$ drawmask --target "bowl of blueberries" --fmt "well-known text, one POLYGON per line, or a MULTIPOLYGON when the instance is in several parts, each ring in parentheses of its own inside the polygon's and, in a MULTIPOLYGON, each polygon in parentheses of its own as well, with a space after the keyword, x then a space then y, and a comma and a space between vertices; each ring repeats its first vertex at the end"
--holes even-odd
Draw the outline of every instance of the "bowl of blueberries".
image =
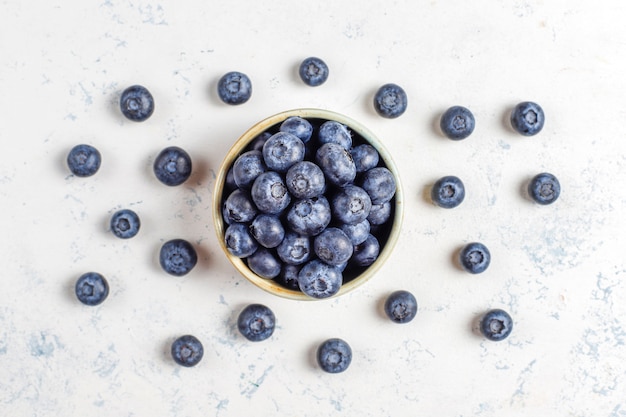
POLYGON ((341 114, 321 109, 295 109, 274 115, 255 124, 237 140, 227 154, 216 179, 213 212, 216 232, 224 253, 237 270, 256 286, 273 294, 294 300, 320 300, 345 294, 369 280, 388 258, 399 236, 403 214, 403 197, 398 172, 389 154, 376 136, 361 124, 341 114))

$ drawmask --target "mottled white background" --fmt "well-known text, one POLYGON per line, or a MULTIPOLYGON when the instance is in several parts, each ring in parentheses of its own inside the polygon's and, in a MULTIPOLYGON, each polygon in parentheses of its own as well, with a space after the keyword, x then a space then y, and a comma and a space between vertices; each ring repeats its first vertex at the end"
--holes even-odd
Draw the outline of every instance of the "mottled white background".
POLYGON ((527 416, 626 417, 626 262, 625 252, 626 148, 626 3, 619 1, 420 1, 290 1, 6 0, 0 2, 0 263, 0 415, 5 416, 420 416, 527 416), (398 165, 406 198, 405 222, 397 247, 378 275, 361 288, 338 299, 301 303, 271 296, 246 281, 225 259, 215 235, 210 212, 215 175, 230 146, 250 125, 274 113, 298 107, 319 107, 343 113, 370 127, 386 145, 398 165), (186 185, 170 188, 159 183, 150 171, 154 156, 169 144, 185 148, 192 156, 195 171, 186 185), (269 305, 279 322, 273 338, 261 343, 246 342, 234 328, 238 310, 252 301, 269 305), (161 272, 156 258, 162 242, 179 237, 194 242, 201 258, 195 270, 181 279, 161 272), (120 90, 137 83, 148 87, 157 100, 155 113, 145 124, 126 121, 116 108, 120 90), (342 337, 352 345, 355 357, 344 374, 323 374, 313 361, 316 346, 327 337, 342 337), (529 139, 513 133, 505 120, 513 105, 522 100, 538 101, 547 112, 545 129, 529 139), (436 126, 441 112, 456 104, 472 109, 478 124, 472 136, 461 143, 444 139, 436 126), (408 112, 394 121, 377 117, 371 105, 373 92, 386 81, 403 85, 409 96, 408 112), (513 334, 503 343, 488 342, 472 331, 472 324, 486 309, 506 308, 516 321, 513 334), (467 186, 467 200, 453 211, 436 208, 427 199, 429 185, 442 175, 458 175, 467 186), (222 104, 215 93, 217 79, 231 69, 248 73, 254 85, 251 101, 235 107, 222 104), (397 288, 413 291, 421 308, 416 320, 403 326, 390 323, 380 311, 385 296, 397 288), (105 274, 111 286, 110 298, 96 308, 81 305, 72 294, 76 277, 92 269, 105 274), (529 201, 522 190, 529 178, 541 171, 553 172, 562 181, 563 195, 553 206, 540 207, 529 201), (71 177, 64 160, 70 147, 83 142, 96 146, 104 156, 101 170, 92 178, 71 177), (479 239, 493 252, 492 266, 477 277, 460 271, 451 259, 462 243, 479 239), (172 340, 183 333, 194 333, 205 345, 205 358, 195 369, 176 366, 167 353, 172 340), (127 242, 117 239, 106 229, 110 214, 121 207, 134 209, 142 219, 141 234, 127 242), (322 57, 330 67, 329 81, 318 89, 305 86, 296 75, 299 62, 310 54, 322 57))

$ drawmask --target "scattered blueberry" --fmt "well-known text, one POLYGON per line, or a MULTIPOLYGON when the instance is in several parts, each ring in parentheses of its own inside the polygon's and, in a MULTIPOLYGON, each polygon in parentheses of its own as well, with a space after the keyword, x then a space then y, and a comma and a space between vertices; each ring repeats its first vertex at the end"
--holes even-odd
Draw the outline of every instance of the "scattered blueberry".
POLYGON ((282 241, 285 235, 285 230, 279 218, 275 215, 263 214, 259 214, 252 222, 249 227, 250 233, 256 240, 258 243, 267 248, 273 248, 279 245, 282 241))
POLYGON ((459 255, 460 263, 464 270, 473 274, 483 273, 488 267, 490 263, 491 257, 490 253, 486 246, 481 243, 476 242, 472 242, 463 247, 459 255))
POLYGON ((355 224, 343 224, 339 227, 349 238, 353 245, 358 245, 362 243, 366 240, 370 233, 370 224, 367 219, 355 224))
POLYGON ((191 335, 185 335, 178 338, 172 343, 171 350, 171 354, 174 361, 181 366, 190 367, 197 365, 203 357, 204 351, 202 343, 195 337, 191 335))
POLYGON ((392 208, 390 202, 386 202, 381 204, 372 204, 369 215, 368 215, 367 219, 371 226, 378 226, 383 224, 387 222, 391 218, 392 208))
POLYGON ((348 150, 352 149, 352 136, 347 126, 336 121, 328 120, 321 125, 318 132, 318 141, 320 144, 331 143, 337 144, 348 150))
POLYGON ((561 188, 558 179, 553 175, 549 173, 541 173, 533 177, 528 186, 528 193, 534 201, 542 205, 546 205, 551 204, 557 200, 560 194, 561 188))
POLYGON ((309 121, 301 117, 295 116, 291 116, 281 123, 279 130, 282 132, 284 132, 292 134, 299 138, 302 142, 306 144, 311 139, 313 132, 313 127, 309 121))
POLYGON ((140 220, 137 214, 133 211, 129 209, 123 209, 114 213, 110 220, 110 228, 114 235, 119 238, 126 239, 134 237, 138 232, 140 228, 140 220))
POLYGON ((376 167, 369 170, 364 173, 361 181, 362 187, 370 196, 372 204, 381 204, 390 201, 394 196, 396 189, 396 183, 393 175, 386 167, 376 167))
POLYGON ((442 131, 449 139, 456 140, 461 140, 466 138, 471 135, 475 127, 475 120, 473 114, 469 109, 461 106, 453 106, 446 110, 443 114, 440 120, 440 126, 442 131))
POLYGON ((155 105, 153 97, 149 91, 145 87, 138 85, 134 85, 125 89, 122 93, 120 99, 120 109, 123 115, 130 120, 140 122, 147 120, 153 113, 155 105))
POLYGON ((314 236, 320 233, 327 227, 331 220, 331 210, 328 200, 323 196, 307 199, 297 200, 288 211, 286 219, 289 228, 297 233, 308 236, 314 236))
POLYGON ((512 331, 513 321, 510 315, 506 311, 499 309, 493 309, 484 314, 480 322, 480 331, 486 338, 492 341, 500 341, 508 337, 512 331))
POLYGON ((287 171, 290 167, 304 159, 305 151, 304 143, 296 136, 290 133, 284 132, 278 132, 270 137, 265 143, 263 147, 263 156, 266 166, 271 170, 283 173, 287 171))
POLYGON ((336 294, 341 288, 343 278, 342 273, 338 267, 329 265, 317 259, 314 259, 305 264, 300 271, 298 275, 298 282, 301 291, 308 296, 318 299, 328 298, 336 294))
POLYGON ((275 316, 271 309, 264 305, 260 304, 250 304, 241 311, 238 317, 237 324, 239 332, 248 340, 253 342, 257 342, 265 340, 273 334, 275 327, 275 316))
POLYGON ((327 180, 336 185, 341 187, 353 182, 356 176, 356 166, 349 151, 342 146, 334 143, 326 143, 319 147, 316 153, 316 161, 319 166, 325 175, 327 180))
POLYGON ((222 76, 218 82, 218 95, 223 102, 228 104, 235 105, 243 104, 250 99, 252 92, 252 87, 251 82, 248 76, 240 72, 232 71, 234 72, 229 72, 222 76))
POLYGON ((247 263, 249 268, 255 273, 263 278, 270 279, 274 278, 280 274, 281 268, 281 262, 267 249, 263 247, 259 247, 253 254, 247 257, 247 263))
POLYGON ((197 262, 197 253, 190 243, 182 239, 174 239, 164 243, 161 248, 159 258, 160 264, 164 271, 172 275, 179 276, 183 276, 192 270, 195 266, 197 262))
POLYGON ((230 193, 226 200, 224 202, 223 216, 226 223, 230 224, 234 222, 243 223, 252 221, 254 219, 258 212, 248 193, 239 189, 237 189, 230 193))
POLYGON ((224 238, 226 246, 229 252, 234 256, 241 258, 247 257, 253 254, 258 248, 258 244, 249 231, 248 226, 242 223, 234 223, 227 227, 224 238))
POLYGON ((353 255, 350 261, 356 265, 361 267, 368 266, 374 263, 377 259, 379 255, 380 251, 380 245, 378 240, 373 234, 369 234, 365 241, 358 245, 354 246, 353 251, 353 255))
POLYGON ((455 208, 463 202, 465 195, 465 190, 463 182, 457 176, 444 176, 435 182, 431 190, 431 198, 434 204, 443 208, 455 208))
POLYGON ((155 175, 159 181, 168 186, 176 186, 182 184, 190 177, 192 169, 192 162, 190 157, 187 152, 180 148, 175 146, 171 146, 164 149, 158 154, 154 162, 153 169, 155 175))
POLYGON ((328 79, 329 71, 327 64, 319 58, 315 57, 308 57, 301 62, 299 69, 299 76, 306 85, 315 87, 324 83, 328 79))
POLYGON ((260 212, 271 214, 277 214, 284 210, 289 205, 291 198, 285 185, 280 175, 273 171, 268 171, 259 175, 253 184, 251 192, 252 199, 260 212))
POLYGON ((86 305, 93 306, 100 304, 106 299, 109 293, 109 286, 106 280, 101 274, 94 272, 88 272, 79 277, 75 285, 75 293, 79 301, 86 305))
POLYGON ((391 293, 387 298, 384 305, 384 311, 390 320, 396 323, 407 323, 414 319, 417 313, 418 307, 417 302, 413 294, 404 290, 399 290, 391 293))
POLYGON ((349 238, 341 229, 333 227, 328 227, 314 238, 314 251, 320 260, 330 265, 338 266, 348 261, 353 253, 353 245, 349 238))
POLYGON ((339 373, 345 371, 350 365, 352 358, 352 350, 348 343, 341 339, 337 338, 333 338, 325 341, 318 347, 317 354, 317 362, 322 370, 329 373, 339 373))
POLYGON ((79 177, 88 177, 94 175, 100 167, 101 163, 101 154, 95 147, 85 144, 81 144, 73 147, 70 151, 67 157, 67 163, 68 167, 73 174, 79 177))
POLYGON ((382 86, 378 89, 374 97, 374 108, 379 115, 385 118, 396 118, 403 114, 407 107, 407 96, 405 91, 399 86, 393 83, 389 83, 382 86))
POLYGON ((372 205, 369 194, 362 188, 354 185, 345 185, 332 199, 332 210, 333 218, 343 223, 350 224, 356 224, 366 220, 369 215, 372 205))
POLYGON ((355 164, 357 173, 364 172, 377 166, 379 162, 379 154, 377 150, 372 146, 368 144, 363 144, 353 147, 350 152, 355 164))
POLYGON ((243 189, 250 189, 258 176, 267 170, 261 150, 251 150, 240 155, 235 161, 233 165, 233 172, 234 180, 237 186, 243 189))
POLYGON ((516 105, 511 114, 511 118, 510 119, 513 129, 524 136, 531 136, 540 132, 544 126, 545 116, 542 108, 538 104, 531 102, 523 102, 516 105))
POLYGON ((295 198, 299 199, 312 198, 321 195, 325 190, 325 178, 323 173, 319 166, 309 161, 301 161, 292 166, 287 172, 286 177, 286 185, 289 191, 295 198))
POLYGON ((309 237, 294 232, 288 231, 280 245, 277 248, 277 253, 279 257, 285 264, 298 265, 302 264, 310 259, 312 251, 311 244, 309 237))

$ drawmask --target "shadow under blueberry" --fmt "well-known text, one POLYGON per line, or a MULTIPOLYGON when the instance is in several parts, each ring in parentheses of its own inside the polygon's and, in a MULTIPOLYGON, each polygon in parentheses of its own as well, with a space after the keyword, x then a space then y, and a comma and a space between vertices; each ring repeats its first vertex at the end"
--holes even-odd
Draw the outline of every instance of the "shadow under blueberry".
POLYGON ((464 271, 464 269, 460 261, 460 255, 465 245, 460 245, 451 253, 451 257, 450 259, 452 263, 458 270, 463 271, 464 271))
POLYGON ((483 336, 480 330, 480 323, 486 311, 474 315, 469 322, 467 327, 469 331, 469 333, 476 337, 478 337, 482 338, 483 336))
POLYGON ((528 191, 528 187, 533 177, 530 175, 528 175, 519 183, 518 190, 520 197, 528 201, 533 202, 533 200, 528 191))
POLYGON ((518 134, 513 128, 511 125, 511 115, 515 107, 516 106, 508 106, 503 112, 501 116, 501 123, 502 127, 506 129, 507 131, 511 133, 518 134))
POLYGON ((441 129, 441 116, 446 110, 447 109, 443 109, 443 110, 439 112, 434 114, 431 118, 431 128, 433 132, 434 133, 438 136, 443 139, 449 140, 445 135, 441 129))

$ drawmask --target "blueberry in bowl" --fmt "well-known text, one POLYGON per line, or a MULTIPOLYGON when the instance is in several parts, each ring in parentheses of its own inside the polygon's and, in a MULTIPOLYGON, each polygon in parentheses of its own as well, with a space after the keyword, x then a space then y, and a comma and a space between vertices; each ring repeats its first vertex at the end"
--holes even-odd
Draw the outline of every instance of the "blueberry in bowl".
POLYGON ((213 216, 216 233, 225 255, 237 271, 258 287, 272 294, 293 300, 321 300, 342 295, 369 281, 389 257, 398 238, 403 216, 403 197, 397 169, 389 154, 378 138, 360 123, 341 114, 321 109, 295 109, 273 115, 255 124, 236 141, 227 154, 217 176, 213 200, 213 216))

